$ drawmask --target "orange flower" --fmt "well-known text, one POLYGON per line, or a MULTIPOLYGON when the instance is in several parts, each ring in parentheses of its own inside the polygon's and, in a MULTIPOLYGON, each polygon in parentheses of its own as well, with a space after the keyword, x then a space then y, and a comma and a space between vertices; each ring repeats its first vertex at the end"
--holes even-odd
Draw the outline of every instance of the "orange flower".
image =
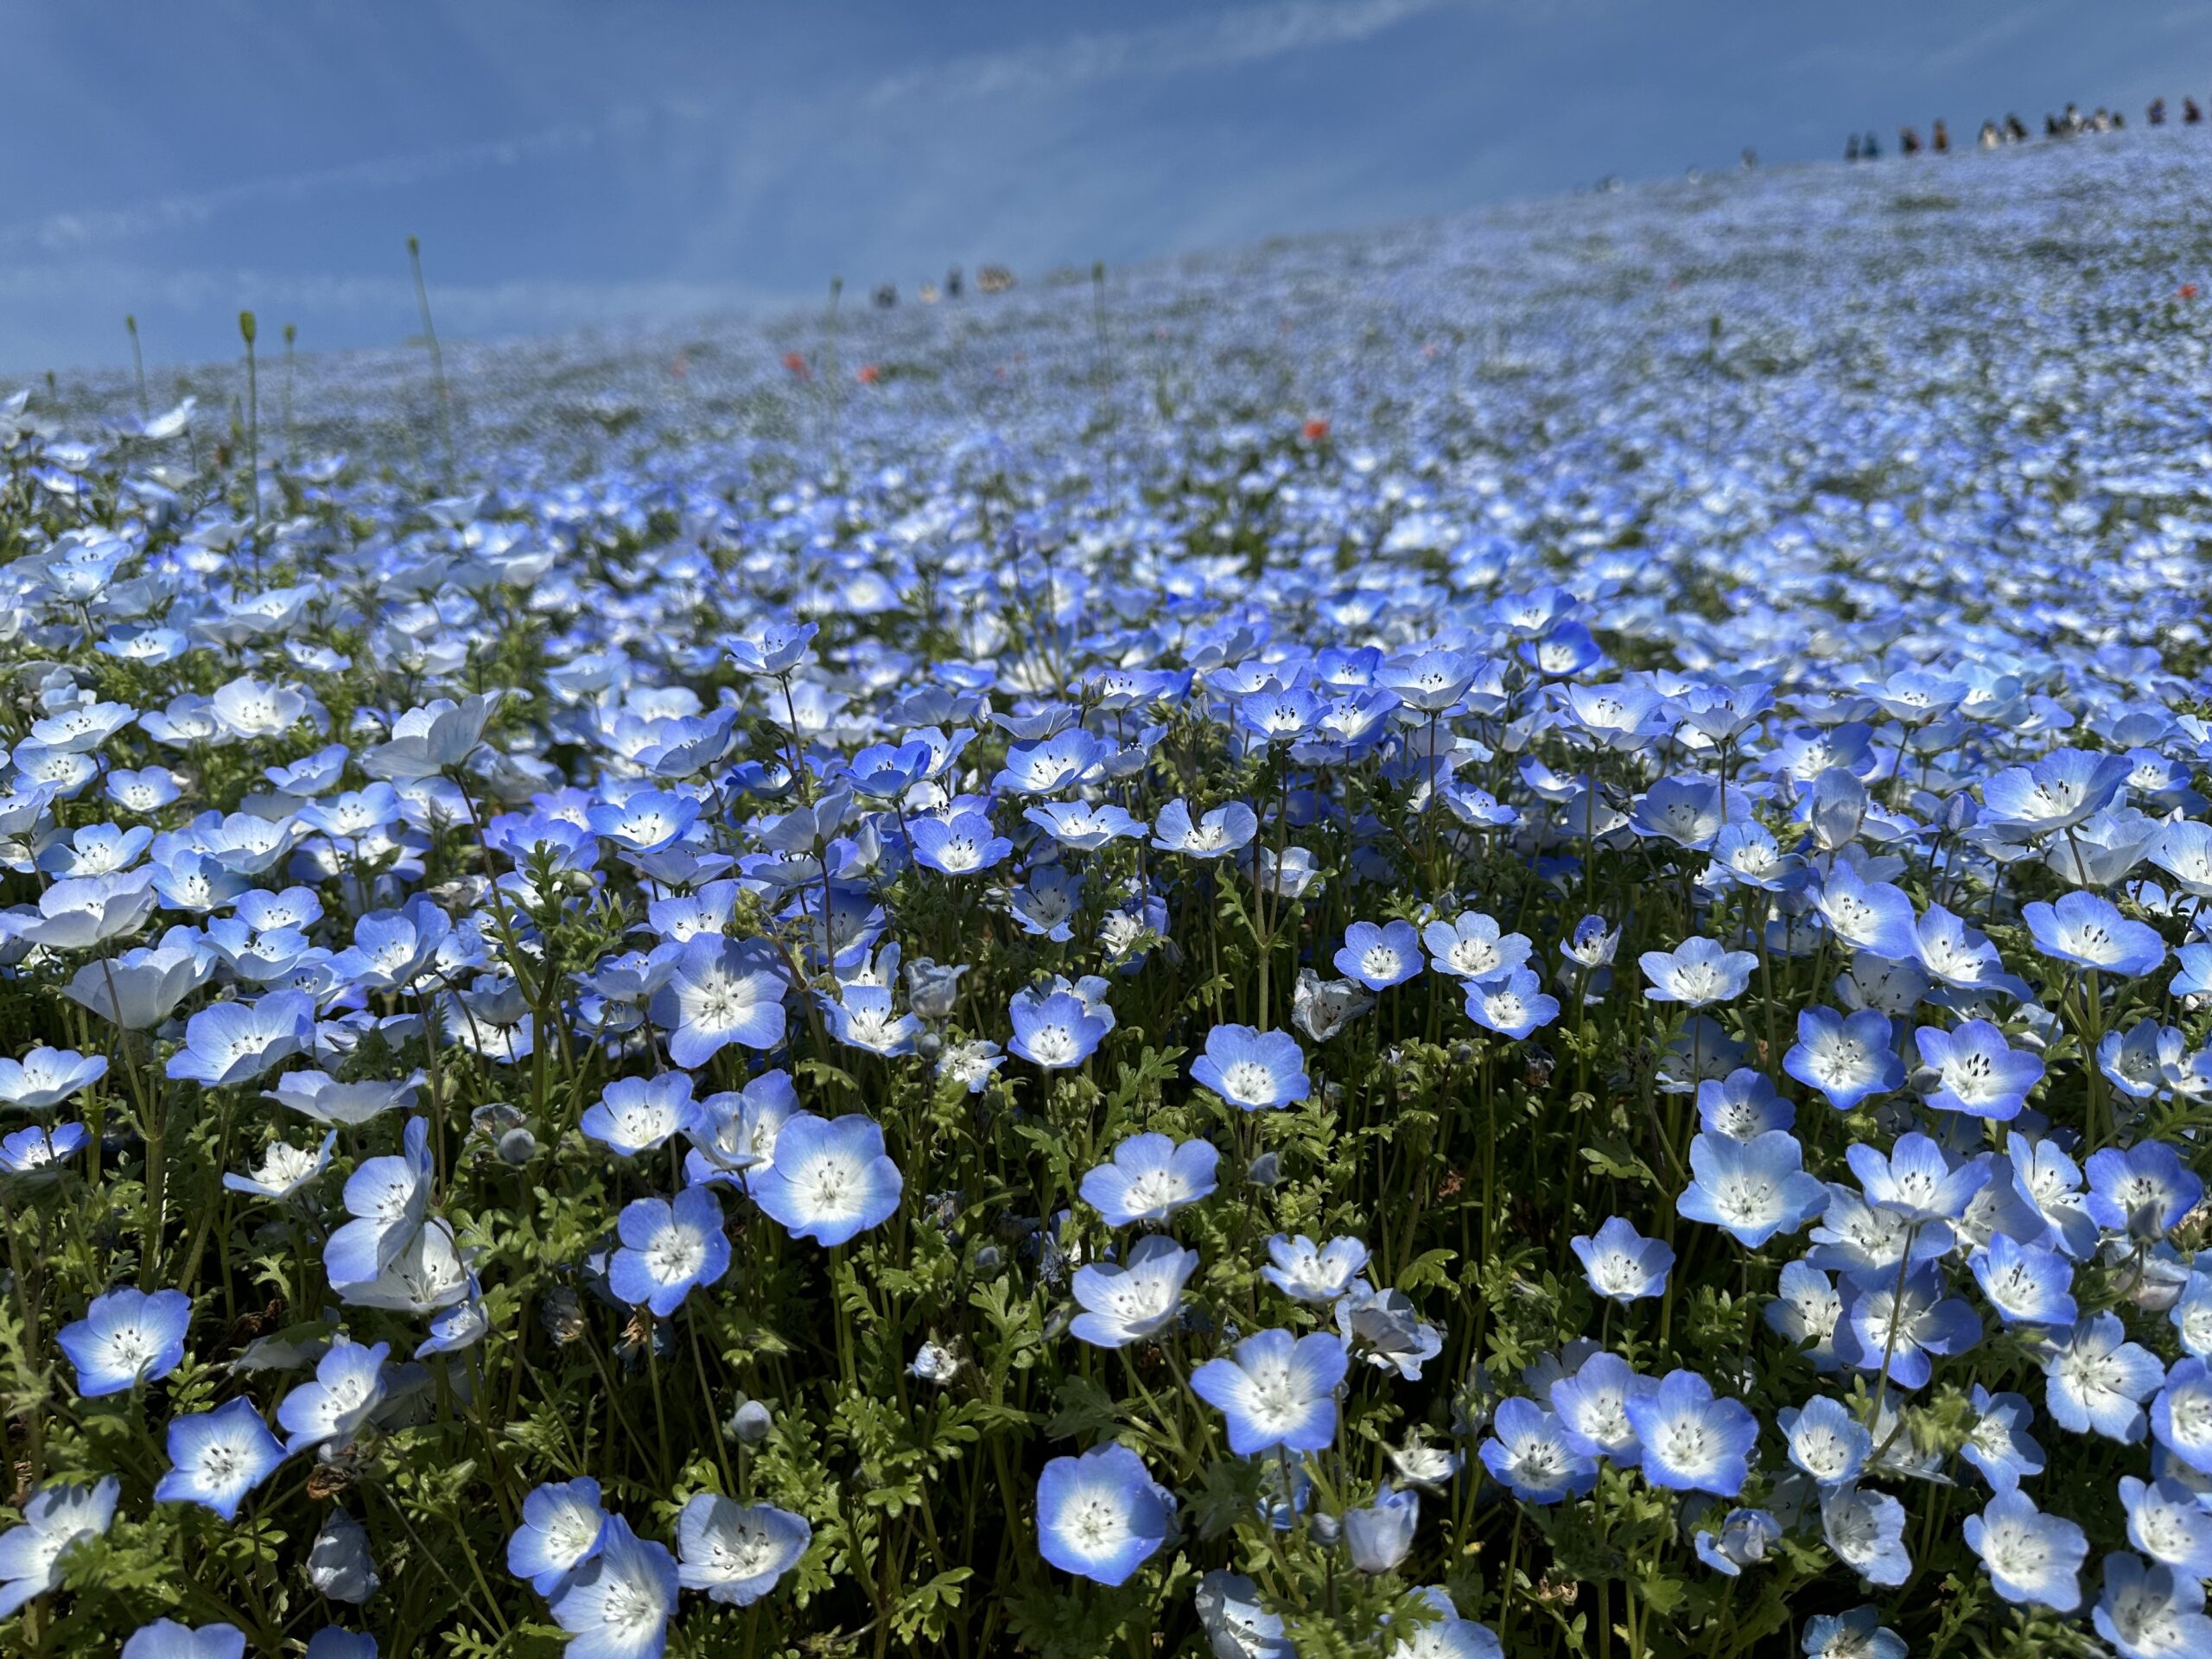
POLYGON ((2185 283, 2181 285, 2178 290, 2178 296, 2185 301, 2196 298, 2198 292, 2197 285, 2193 283, 2185 283))
POLYGON ((1312 418, 1306 421, 1301 429, 1302 438, 1308 442, 1319 442, 1326 439, 1330 434, 1331 427, 1328 420, 1322 418, 1312 418))
POLYGON ((803 354, 796 350, 785 353, 783 359, 783 365, 791 375, 799 379, 805 380, 810 378, 810 371, 808 362, 803 354))
POLYGON ((857 372, 857 378, 861 384, 869 385, 876 384, 880 378, 881 372, 879 366, 874 364, 867 364, 861 366, 857 372))

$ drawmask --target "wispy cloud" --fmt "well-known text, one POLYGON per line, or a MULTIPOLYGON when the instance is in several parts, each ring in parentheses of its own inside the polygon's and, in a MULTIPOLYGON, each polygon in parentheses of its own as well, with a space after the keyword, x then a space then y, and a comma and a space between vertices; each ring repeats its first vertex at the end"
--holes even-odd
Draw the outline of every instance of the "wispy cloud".
POLYGON ((520 135, 432 149, 391 155, 334 166, 241 181, 207 189, 149 197, 111 208, 64 211, 0 230, 0 251, 65 254, 196 226, 238 208, 303 200, 346 189, 397 189, 448 175, 520 165, 574 154, 643 125, 655 111, 637 106, 615 109, 590 122, 561 124, 520 135))
POLYGON ((1114 79, 1168 74, 1243 65, 1313 48, 1356 44, 1422 15, 1446 9, 1456 0, 1285 0, 1281 3, 1247 7, 1135 30, 1084 35, 1006 51, 974 54, 881 79, 869 88, 863 101, 877 108, 911 99, 981 98, 1066 91, 1114 79))

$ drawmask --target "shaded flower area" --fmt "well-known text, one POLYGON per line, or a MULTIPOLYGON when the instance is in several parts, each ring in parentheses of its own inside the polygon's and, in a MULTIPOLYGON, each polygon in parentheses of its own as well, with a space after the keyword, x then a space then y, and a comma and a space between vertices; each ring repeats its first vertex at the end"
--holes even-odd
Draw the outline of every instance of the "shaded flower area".
POLYGON ((450 404, 427 406, 411 357, 303 362, 286 421, 227 369, 194 372, 165 414, 124 386, 0 399, 0 1652, 39 1656, 2212 1656, 2212 1219, 2202 1186, 2212 1109, 2212 680, 2206 328, 2185 297, 2200 139, 2183 129, 1923 171, 1928 197, 1865 168, 1672 183, 862 318, 734 326, 674 350, 661 336, 455 347, 450 404))

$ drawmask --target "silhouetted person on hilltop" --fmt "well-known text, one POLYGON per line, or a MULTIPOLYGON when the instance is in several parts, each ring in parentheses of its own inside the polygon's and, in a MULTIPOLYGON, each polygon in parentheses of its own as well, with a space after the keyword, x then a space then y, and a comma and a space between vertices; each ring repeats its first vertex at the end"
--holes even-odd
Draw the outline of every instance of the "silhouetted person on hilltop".
POLYGON ((1978 137, 1979 148, 1986 150, 1997 149, 2002 142, 2002 137, 1996 123, 1993 120, 1986 119, 1980 127, 1978 137))
POLYGON ((1870 130, 1866 136, 1861 147, 1861 155, 1864 159, 1872 160, 1879 159, 1881 152, 1877 135, 1870 130))
POLYGON ((1860 158, 1860 141, 1858 134, 1854 132, 1848 136, 1845 157, 1847 162, 1856 163, 1860 158))
POLYGON ((1946 124, 1942 119, 1939 118, 1934 122, 1931 135, 1932 149, 1936 155, 1948 154, 1951 146, 1946 124))
POLYGON ((2008 143, 2019 143, 2027 142, 2030 137, 2029 130, 2016 113, 2008 113, 2005 124, 2005 136, 2008 143))
POLYGON ((2183 124, 2199 124, 2203 118, 2199 106, 2192 97, 2185 97, 2183 100, 2183 124))
POLYGON ((1922 149, 1922 142, 1916 128, 1908 125, 1901 128, 1899 133, 1899 150, 1902 155, 1909 157, 1917 156, 1922 149))
POLYGON ((2166 118, 2166 102, 2162 96, 2153 99, 2146 111, 2146 118, 2150 125, 2156 127, 2164 124, 2166 118))

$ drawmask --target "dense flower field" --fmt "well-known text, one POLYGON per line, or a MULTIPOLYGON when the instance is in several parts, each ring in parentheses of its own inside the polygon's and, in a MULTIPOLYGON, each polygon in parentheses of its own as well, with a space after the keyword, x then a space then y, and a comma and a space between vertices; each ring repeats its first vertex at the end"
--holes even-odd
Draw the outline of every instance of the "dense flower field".
POLYGON ((35 1656, 778 1655, 1596 1655, 2212 1654, 2212 1280, 2200 1137, 2212 1120, 2212 682, 2206 677, 2207 333, 2194 132, 2051 152, 1677 183, 883 315, 449 352, 445 398, 411 355, 305 363, 197 373, 166 416, 110 384, 0 402, 1 914, 3 1649, 35 1656))

